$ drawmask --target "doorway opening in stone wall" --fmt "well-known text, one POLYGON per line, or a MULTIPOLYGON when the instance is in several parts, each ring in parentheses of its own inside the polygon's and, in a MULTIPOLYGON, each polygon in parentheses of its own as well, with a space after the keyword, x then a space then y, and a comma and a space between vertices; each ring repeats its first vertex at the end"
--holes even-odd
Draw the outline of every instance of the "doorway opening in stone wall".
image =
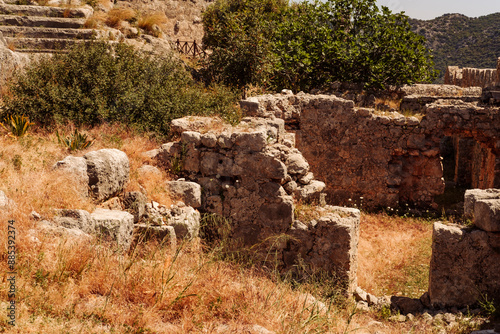
POLYGON ((435 197, 435 201, 439 206, 440 210, 449 215, 461 216, 463 213, 463 208, 464 194, 467 189, 478 188, 484 189, 493 187, 495 161, 495 157, 491 150, 482 146, 475 138, 456 135, 443 137, 440 144, 440 149, 443 168, 443 177, 445 181, 445 190, 443 194, 435 197))

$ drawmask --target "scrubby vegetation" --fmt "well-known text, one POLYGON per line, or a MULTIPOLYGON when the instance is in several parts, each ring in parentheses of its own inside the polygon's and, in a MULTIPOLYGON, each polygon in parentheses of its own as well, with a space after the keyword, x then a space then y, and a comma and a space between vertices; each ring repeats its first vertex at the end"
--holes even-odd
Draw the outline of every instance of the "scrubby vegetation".
POLYGON ((169 135, 170 120, 188 115, 219 115, 228 120, 237 121, 236 95, 226 88, 217 84, 207 87, 200 83, 195 82, 180 62, 174 56, 159 58, 143 54, 124 44, 117 44, 111 47, 106 42, 89 42, 75 47, 66 54, 56 54, 50 58, 44 58, 31 64, 14 78, 4 99, 5 106, 0 112, 0 119, 12 115, 26 115, 32 121, 47 126, 70 121, 79 126, 84 125, 93 126, 106 122, 120 122, 144 131, 163 136, 169 135))

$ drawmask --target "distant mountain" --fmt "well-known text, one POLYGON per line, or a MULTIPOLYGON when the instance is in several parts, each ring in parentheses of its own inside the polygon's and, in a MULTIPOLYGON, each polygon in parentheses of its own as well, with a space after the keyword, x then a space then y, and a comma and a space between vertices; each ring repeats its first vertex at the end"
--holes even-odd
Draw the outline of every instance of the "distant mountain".
POLYGON ((410 23, 412 27, 413 31, 425 37, 429 48, 433 50, 434 60, 436 67, 440 72, 438 82, 442 82, 447 66, 453 66, 481 68, 496 68, 497 58, 500 57, 500 13, 496 13, 476 18, 470 18, 461 14, 447 14, 431 20, 424 20, 410 19, 410 23))

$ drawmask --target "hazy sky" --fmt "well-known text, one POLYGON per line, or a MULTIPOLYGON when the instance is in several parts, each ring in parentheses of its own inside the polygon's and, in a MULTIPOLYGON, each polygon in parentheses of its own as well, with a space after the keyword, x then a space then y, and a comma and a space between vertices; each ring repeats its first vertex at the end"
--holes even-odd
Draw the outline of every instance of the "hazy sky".
POLYGON ((476 17, 498 12, 500 12, 500 0, 377 0, 377 4, 389 7, 394 12, 399 12, 404 11, 406 15, 412 18, 429 20, 447 13, 460 13, 470 17, 476 17))

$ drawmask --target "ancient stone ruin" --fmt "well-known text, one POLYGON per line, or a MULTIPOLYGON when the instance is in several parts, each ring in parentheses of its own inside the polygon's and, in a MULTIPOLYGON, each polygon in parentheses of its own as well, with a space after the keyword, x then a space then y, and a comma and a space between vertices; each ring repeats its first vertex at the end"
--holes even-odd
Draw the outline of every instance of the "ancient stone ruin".
POLYGON ((500 190, 494 189, 483 190, 475 189, 466 191, 465 200, 465 214, 472 218, 473 225, 465 228, 453 225, 446 225, 440 222, 434 224, 433 240, 429 284, 429 295, 431 305, 436 308, 455 307, 464 307, 481 303, 496 302, 500 301, 500 190))
POLYGON ((421 113, 413 116, 405 116, 398 112, 383 112, 372 109, 355 107, 354 102, 333 96, 286 93, 253 97, 240 102, 246 115, 272 119, 279 118, 285 120, 285 127, 296 134, 296 146, 307 160, 314 175, 326 184, 327 202, 337 205, 361 205, 369 208, 398 206, 404 203, 410 203, 421 206, 435 206, 434 198, 445 191, 445 183, 443 176, 443 153, 447 148, 453 152, 450 161, 444 161, 456 181, 469 188, 491 188, 500 187, 500 143, 499 139, 500 119, 497 107, 485 107, 455 99, 439 99, 425 106, 421 113))
POLYGON ((309 165, 302 155, 294 146, 294 135, 285 132, 283 119, 246 118, 236 127, 225 124, 220 120, 200 117, 187 117, 172 121, 172 128, 180 137, 180 141, 164 144, 155 156, 166 168, 175 171, 186 179, 201 185, 202 191, 200 211, 207 213, 213 213, 229 219, 231 223, 230 237, 237 242, 238 247, 252 247, 263 250, 257 257, 264 262, 271 261, 272 265, 286 271, 292 270, 300 275, 300 269, 305 269, 309 272, 323 272, 337 277, 350 292, 356 286, 357 252, 360 212, 356 209, 327 206, 319 207, 309 206, 304 209, 307 213, 298 212, 297 201, 307 202, 318 198, 326 184, 316 180, 309 170, 309 165))

